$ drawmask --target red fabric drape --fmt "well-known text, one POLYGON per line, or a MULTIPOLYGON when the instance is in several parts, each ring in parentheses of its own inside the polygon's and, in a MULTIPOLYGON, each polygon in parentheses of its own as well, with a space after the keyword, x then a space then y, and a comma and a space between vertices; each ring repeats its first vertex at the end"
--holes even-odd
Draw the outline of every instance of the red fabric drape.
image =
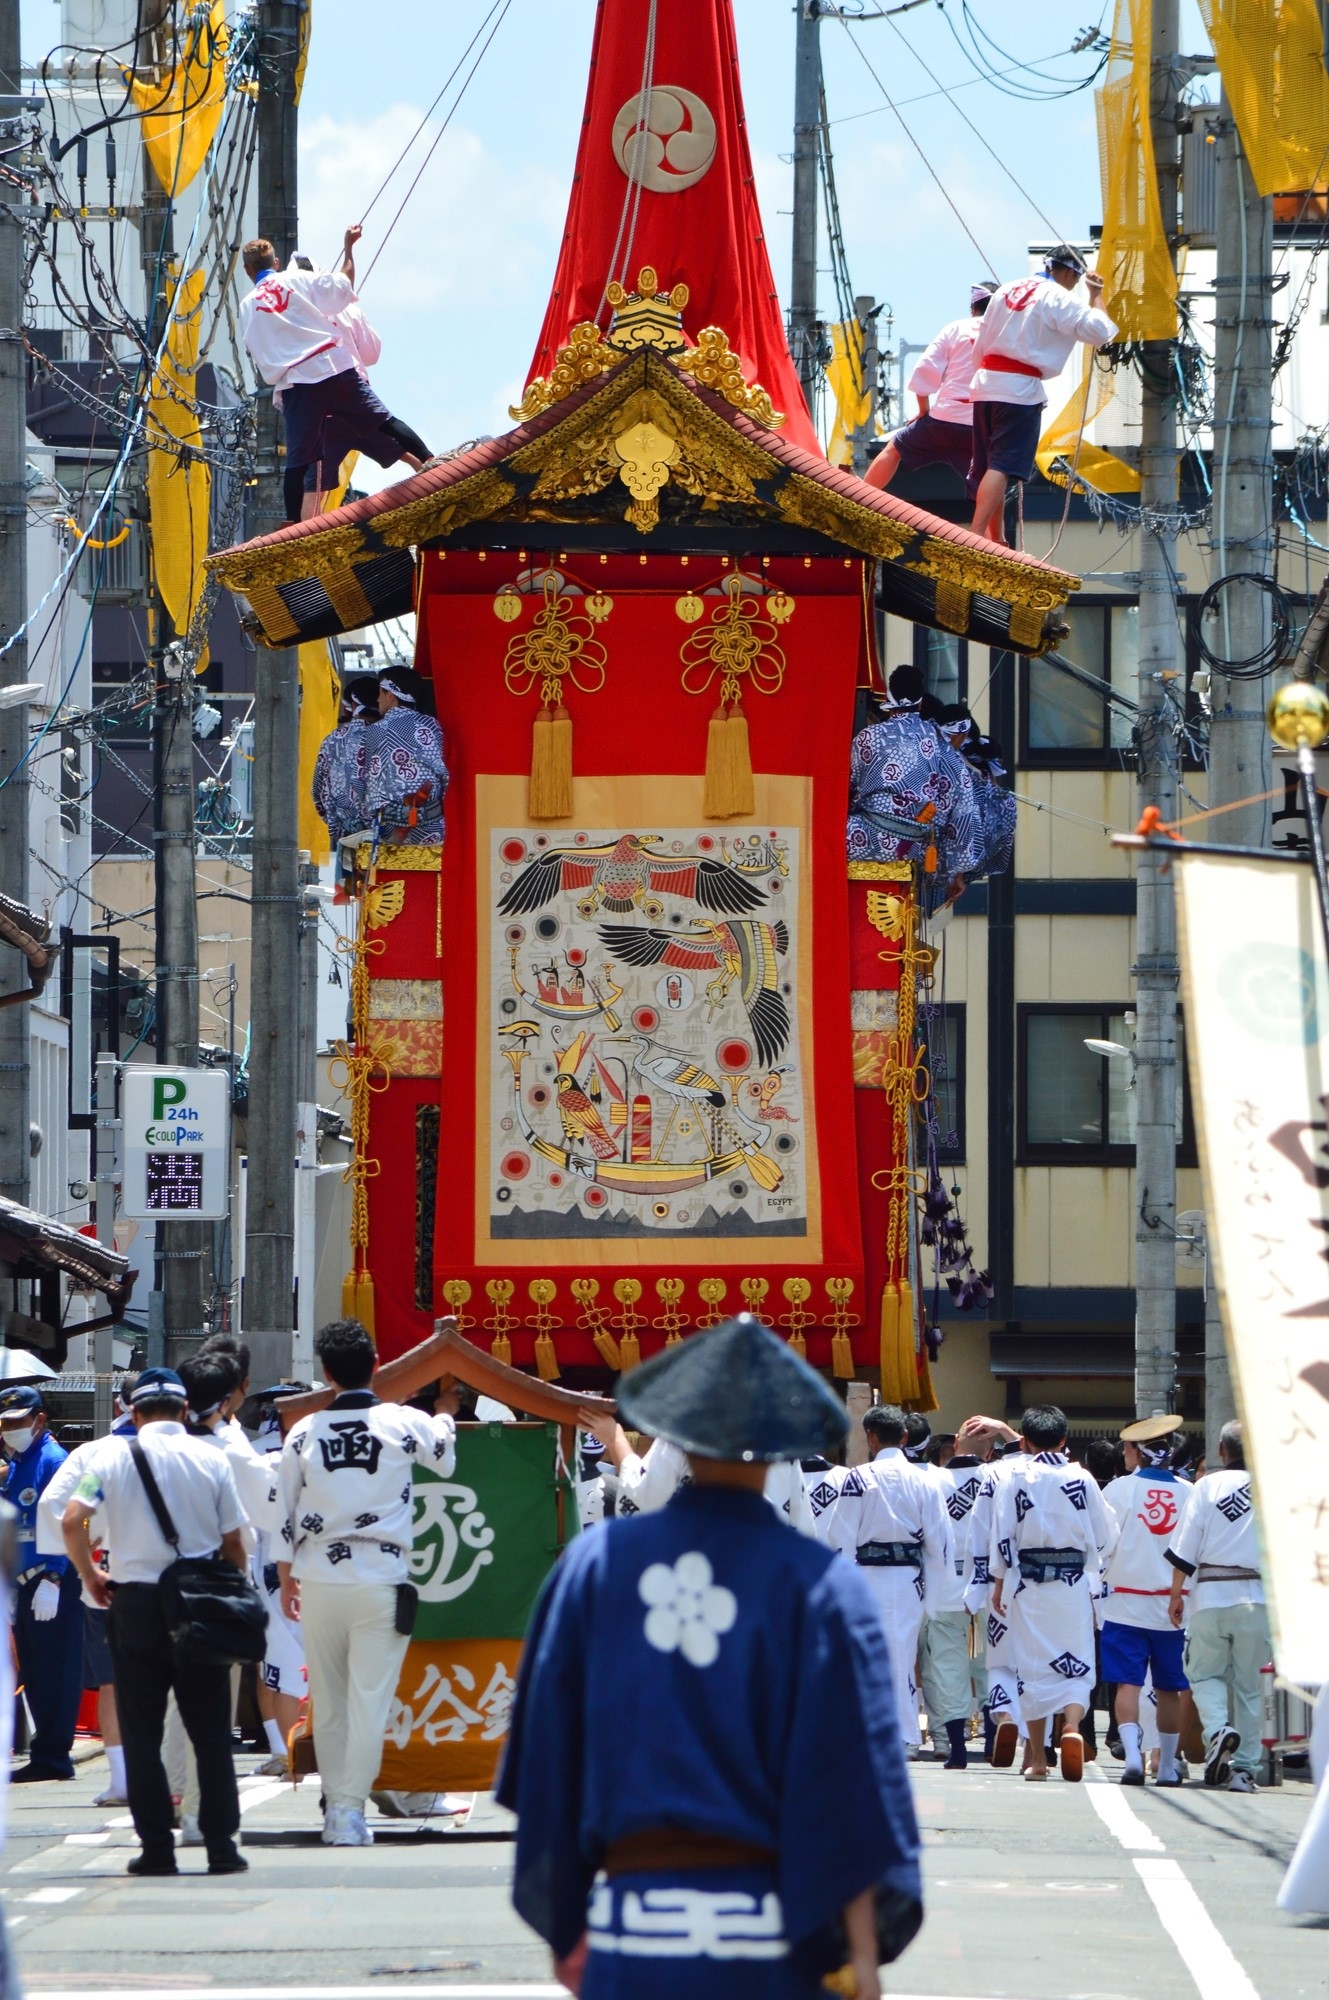
MULTIPOLYGON (((616 1279, 639 1280, 642 1353, 664 1343, 658 1279, 682 1279, 682 1330, 703 1312, 702 1278, 725 1280, 724 1312, 744 1309, 743 1279, 765 1280, 764 1313, 776 1323, 789 1314, 785 1279, 808 1279, 808 1358, 829 1363, 832 1319, 826 1279, 851 1279, 855 1354, 875 1361, 878 1331, 865 1312, 849 1020, 849 958, 843 833, 854 693, 864 648, 860 562, 772 558, 762 576, 796 601, 780 637, 786 668, 778 693, 745 692, 755 782, 770 808, 761 821, 701 822, 701 785, 716 689, 695 697, 682 688, 680 594, 716 587, 728 572, 721 558, 562 556, 558 565, 568 579, 612 598, 612 611, 596 631, 607 652, 604 685, 593 694, 568 690, 578 802, 568 822, 536 825, 525 816, 537 693, 511 693, 502 666, 511 638, 531 625, 530 597, 518 625, 496 618, 494 590, 517 577, 519 554, 426 557, 423 612, 450 772, 442 883, 444 1038, 435 1279, 468 1282, 472 1338, 489 1339, 487 1281, 512 1281, 512 1358, 529 1366, 534 1348, 532 1281, 555 1283, 553 1338, 562 1367, 600 1360, 571 1283, 591 1276, 617 1335, 616 1279), (504 914, 497 903, 535 858, 609 829, 652 835, 666 859, 701 852, 719 859, 779 831, 789 870, 764 869, 762 920, 789 907, 788 944, 779 951, 779 985, 793 1028, 786 1047, 752 1063, 741 1080, 720 1075, 720 1106, 680 1103, 657 1091, 646 1154, 689 1158, 713 1109, 732 1132, 735 1108, 762 1120, 756 1091, 782 1068, 764 1149, 786 1175, 770 1202, 748 1198, 748 1223, 731 1226, 741 1168, 671 1208, 668 1227, 567 1235, 569 1174, 556 1184, 522 1122, 561 1142, 555 1061, 581 1024, 549 1024, 534 997, 540 959, 562 962, 577 922, 574 897, 504 914), (502 1031, 531 1024, 516 1104, 502 1031), (545 1235, 528 1233, 535 1189, 558 1216, 545 1235), (795 1185, 802 1197, 787 1216, 780 1204, 795 1185), (509 948, 525 993, 514 1001, 509 948)), ((636 978, 625 969, 621 938, 614 976, 631 987, 612 1024, 601 1015, 587 1024, 595 1039, 576 1062, 578 1089, 599 1091, 598 1116, 611 1132, 626 1048, 643 1037, 655 1051, 686 1047, 722 1069, 726 1050, 707 1043, 709 970, 696 970, 671 1024, 667 959, 636 978), (660 980, 659 1020, 644 1005, 660 980)), ((659 887, 620 914, 596 908, 593 923, 686 936, 713 914, 674 887, 659 887)), ((581 1218, 632 1211, 581 1178, 574 1207, 581 1218)), ((382 1216, 405 1191, 391 1157, 373 1197, 382 1216)), ((751 1044, 735 984, 723 1004, 751 1044)), ((600 979, 600 954, 585 959, 585 976, 600 979)), ((385 1352, 398 1335, 379 1324, 385 1352)))
POLYGON ((743 104, 730 0, 694 0, 658 6, 645 147, 645 185, 630 184, 623 160, 631 160, 644 72, 650 0, 600 0, 575 176, 552 293, 530 374, 547 375, 573 324, 596 319, 608 326, 603 292, 612 278, 633 289, 641 266, 652 265, 665 290, 682 281, 691 289, 683 325, 693 341, 705 326, 721 326, 751 381, 760 381, 787 418, 781 434, 808 450, 821 453, 789 352, 755 189, 743 104))

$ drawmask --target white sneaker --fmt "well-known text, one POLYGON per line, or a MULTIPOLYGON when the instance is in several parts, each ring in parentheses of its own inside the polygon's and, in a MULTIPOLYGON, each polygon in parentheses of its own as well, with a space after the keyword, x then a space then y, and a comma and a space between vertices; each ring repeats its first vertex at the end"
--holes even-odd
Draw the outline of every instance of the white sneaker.
POLYGON ((107 1788, 95 1797, 93 1803, 98 1806, 123 1806, 128 1804, 128 1798, 126 1793, 116 1789, 114 1784, 110 1784, 107 1788))
POLYGON ((1226 1788, 1228 1791, 1254 1794, 1260 1789, 1253 1775, 1246 1770, 1234 1769, 1229 1777, 1226 1788))
POLYGON ((273 1753, 263 1762, 256 1767, 253 1776, 290 1778, 291 1774, 289 1761, 284 1753, 273 1753))
POLYGON ((361 1847, 373 1844, 373 1835, 362 1812, 350 1807, 333 1807, 328 1810, 322 1837, 323 1843, 335 1847, 361 1847))
POLYGON ((198 1819, 184 1814, 181 1821, 179 1845, 186 1847, 200 1847, 205 1844, 198 1819))

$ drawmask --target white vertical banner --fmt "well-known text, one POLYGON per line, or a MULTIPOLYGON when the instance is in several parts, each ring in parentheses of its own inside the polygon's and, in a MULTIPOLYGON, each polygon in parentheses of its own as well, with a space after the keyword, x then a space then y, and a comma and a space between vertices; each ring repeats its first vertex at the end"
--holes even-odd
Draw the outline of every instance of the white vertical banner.
POLYGON ((1312 870, 1309 865, 1192 853, 1179 846, 1175 868, 1188 1058, 1214 1268, 1260 1521, 1279 1672, 1304 1684, 1329 1680, 1329 983, 1312 870))

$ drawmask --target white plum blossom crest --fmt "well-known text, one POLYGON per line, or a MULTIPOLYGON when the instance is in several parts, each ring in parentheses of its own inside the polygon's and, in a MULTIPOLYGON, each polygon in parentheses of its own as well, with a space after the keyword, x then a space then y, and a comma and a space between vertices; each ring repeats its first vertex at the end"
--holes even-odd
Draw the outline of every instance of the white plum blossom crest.
POLYGON ((662 1562, 651 1564, 640 1576, 637 1592, 649 1608, 644 1627, 647 1643, 664 1654, 679 1651, 691 1665, 700 1668, 711 1666, 719 1656, 719 1637, 733 1628, 738 1609, 737 1597, 728 1588, 714 1583, 712 1565, 703 1553, 694 1550, 681 1555, 672 1566, 662 1562))

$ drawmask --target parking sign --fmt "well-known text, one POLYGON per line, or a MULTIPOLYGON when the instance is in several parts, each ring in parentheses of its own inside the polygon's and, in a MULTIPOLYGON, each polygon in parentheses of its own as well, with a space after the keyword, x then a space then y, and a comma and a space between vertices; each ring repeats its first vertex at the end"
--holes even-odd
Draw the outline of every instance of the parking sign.
POLYGON ((228 1072, 198 1069, 174 1069, 130 1066, 122 1072, 123 1214, 131 1219, 221 1219, 227 1214, 229 1197, 229 1135, 230 1079, 228 1072))

